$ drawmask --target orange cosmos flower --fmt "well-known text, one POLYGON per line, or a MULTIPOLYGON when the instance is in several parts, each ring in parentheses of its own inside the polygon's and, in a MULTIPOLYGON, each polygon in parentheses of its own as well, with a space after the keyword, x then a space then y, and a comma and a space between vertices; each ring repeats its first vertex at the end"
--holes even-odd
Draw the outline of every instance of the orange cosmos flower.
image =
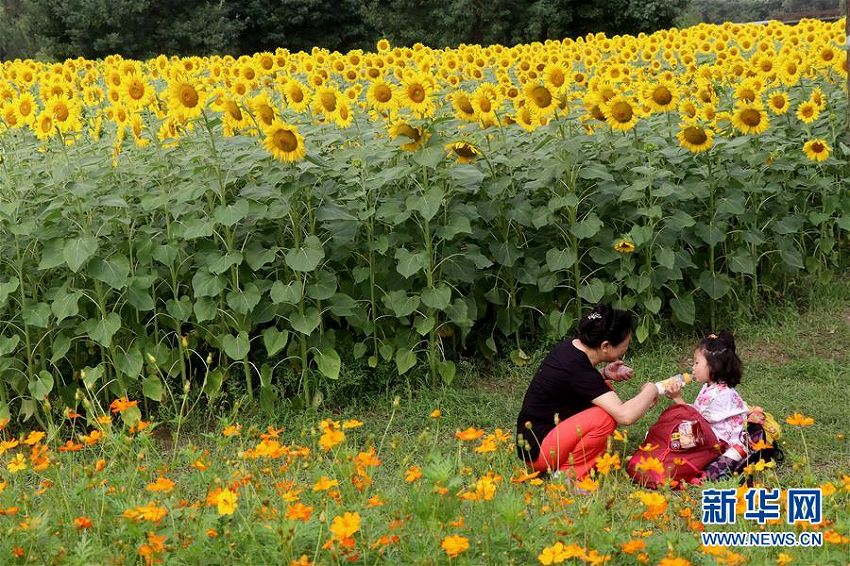
POLYGON ((618 454, 612 454, 606 453, 597 458, 595 465, 597 470, 603 475, 609 474, 611 470, 619 470, 621 467, 620 459, 618 454))
POLYGON ((146 490, 153 492, 163 492, 167 493, 172 491, 176 483, 166 478, 159 476, 155 482, 151 483, 146 486, 146 490))
POLYGON ((469 542, 466 537, 455 535, 445 537, 441 544, 441 546, 450 558, 454 558, 466 551, 469 547, 469 542))
POLYGON ((411 466, 407 471, 405 477, 405 483, 412 483, 421 478, 422 476, 421 469, 417 466, 411 466))
POLYGON ((622 544, 621 548, 625 553, 630 554, 634 554, 645 549, 646 545, 645 541, 641 539, 634 539, 622 544))
POLYGON ((355 533, 359 531, 361 526, 361 518, 358 512, 347 512, 340 516, 334 517, 330 529, 331 532, 337 540, 341 540, 352 537, 355 533))
POLYGON ((123 413, 125 411, 130 408, 138 405, 138 401, 129 401, 127 397, 120 397, 122 398, 115 399, 110 405, 111 412, 117 414, 123 413))
POLYGON ((157 524, 166 516, 168 512, 166 508, 158 506, 155 504, 149 504, 125 510, 122 514, 122 516, 135 522, 146 521, 157 524))
POLYGON ((364 422, 354 419, 350 419, 345 421, 342 425, 342 427, 344 430, 356 428, 363 426, 364 422))
POLYGON ((83 444, 73 442, 72 440, 68 440, 64 445, 59 447, 58 450, 60 452, 74 452, 79 451, 83 448, 83 444))
POLYGON ((88 447, 95 444, 103 437, 103 433, 99 430, 96 429, 91 431, 88 435, 83 435, 79 437, 88 447))
POLYGON ((89 518, 84 516, 74 518, 74 523, 75 527, 79 530, 83 530, 92 528, 92 523, 89 518))
POLYGON ((111 416, 108 414, 106 414, 101 416, 96 419, 98 423, 105 426, 107 425, 111 425, 112 419, 111 421, 111 416))
POLYGON ((82 417, 83 416, 70 408, 66 410, 65 417, 69 419, 74 419, 82 417))
POLYGON ((797 412, 792 415, 786 418, 785 422, 793 426, 807 427, 813 425, 815 421, 812 417, 808 417, 803 415, 802 413, 797 412))
POLYGON ((430 413, 430 417, 435 419, 440 418, 442 414, 440 409, 435 409, 430 413))
POLYGON ((44 432, 40 431, 31 431, 23 442, 23 443, 27 445, 33 446, 38 443, 46 436, 44 432))
POLYGON ((106 463, 105 459, 100 459, 98 460, 97 460, 94 467, 95 471, 99 472, 106 468, 106 463))
POLYGON ((383 506, 384 504, 383 500, 377 495, 370 497, 368 501, 367 502, 367 506, 371 508, 383 506))
POLYGON ((8 418, 3 418, 1 419, 0 420, 0 431, 4 430, 10 421, 10 419, 8 418))
POLYGON ((594 480, 589 476, 587 476, 575 485, 577 488, 591 493, 595 491, 599 488, 599 482, 594 480))
POLYGON ((305 505, 300 502, 298 502, 287 507, 286 518, 290 520, 298 520, 306 522, 310 519, 313 509, 313 507, 305 505))
POLYGON ((458 440, 467 441, 472 441, 477 440, 484 435, 484 431, 473 427, 470 427, 465 430, 456 432, 455 436, 458 440))
POLYGON ((313 486, 313 491, 319 492, 322 491, 326 491, 334 487, 339 485, 339 483, 336 479, 332 480, 326 476, 322 476, 313 486))
POLYGON ((222 433, 225 437, 238 436, 240 433, 242 427, 243 426, 239 424, 230 425, 225 427, 222 433))

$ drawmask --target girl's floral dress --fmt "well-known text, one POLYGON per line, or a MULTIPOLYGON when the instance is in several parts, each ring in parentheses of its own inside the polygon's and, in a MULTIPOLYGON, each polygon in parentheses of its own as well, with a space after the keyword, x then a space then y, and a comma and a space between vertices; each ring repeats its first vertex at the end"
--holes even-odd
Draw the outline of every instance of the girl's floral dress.
POLYGON ((709 423, 718 440, 725 442, 729 448, 706 468, 705 472, 708 479, 717 479, 728 475, 733 465, 743 457, 740 450, 745 450, 745 440, 744 435, 749 408, 734 388, 730 387, 724 383, 705 383, 694 401, 693 405, 709 423))

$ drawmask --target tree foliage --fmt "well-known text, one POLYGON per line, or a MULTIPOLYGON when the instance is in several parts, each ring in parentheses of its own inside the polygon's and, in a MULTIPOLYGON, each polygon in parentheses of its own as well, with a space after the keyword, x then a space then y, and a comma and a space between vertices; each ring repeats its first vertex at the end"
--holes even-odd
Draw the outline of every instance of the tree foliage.
POLYGON ((0 0, 0 56, 38 56, 54 59, 81 56, 95 58, 115 53, 134 58, 146 58, 162 53, 170 55, 243 54, 284 47, 292 51, 308 50, 315 46, 341 51, 373 47, 379 38, 388 37, 394 44, 409 45, 418 42, 434 47, 456 46, 462 43, 499 44, 506 45, 581 35, 592 32, 623 33, 650 32, 670 25, 690 0, 595 0, 587 3, 576 0, 538 0, 530 3, 513 0, 450 0, 438 3, 409 0, 340 0, 334 3, 321 0, 203 0, 194 4, 173 0, 68 0, 62 3, 51 0, 0 0))

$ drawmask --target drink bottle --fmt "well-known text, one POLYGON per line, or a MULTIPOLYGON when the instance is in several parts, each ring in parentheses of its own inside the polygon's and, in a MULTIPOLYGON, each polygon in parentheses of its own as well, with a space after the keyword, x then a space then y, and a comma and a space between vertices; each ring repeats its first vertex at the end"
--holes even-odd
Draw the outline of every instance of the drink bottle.
POLYGON ((658 388, 659 395, 663 395, 672 384, 677 382, 684 386, 692 381, 692 376, 688 373, 680 373, 661 381, 655 383, 657 390, 658 388))

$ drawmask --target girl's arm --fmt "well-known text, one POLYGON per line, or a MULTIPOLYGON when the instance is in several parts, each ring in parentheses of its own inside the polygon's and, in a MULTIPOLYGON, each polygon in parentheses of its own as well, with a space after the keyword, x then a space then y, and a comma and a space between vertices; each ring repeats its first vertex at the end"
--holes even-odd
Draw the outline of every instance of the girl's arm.
POLYGON ((631 425, 643 416, 655 403, 658 397, 658 393, 654 383, 648 383, 643 385, 641 391, 634 397, 624 402, 619 397, 616 392, 612 391, 604 394, 592 400, 592 403, 606 411, 618 424, 625 425, 631 425))

